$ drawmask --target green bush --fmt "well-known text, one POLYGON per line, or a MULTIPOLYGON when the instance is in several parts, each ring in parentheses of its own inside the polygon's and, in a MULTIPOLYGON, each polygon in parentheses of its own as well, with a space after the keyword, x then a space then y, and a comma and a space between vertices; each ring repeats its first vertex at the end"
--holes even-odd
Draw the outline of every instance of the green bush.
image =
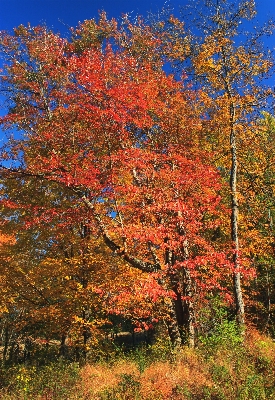
POLYGON ((210 333, 205 336, 200 336, 200 341, 208 351, 212 351, 216 349, 216 350, 220 347, 231 349, 239 348, 243 344, 244 338, 242 333, 237 325, 235 321, 230 321, 224 320, 219 324, 215 326, 211 333, 210 333))
POLYGON ((35 399, 43 395, 52 400, 58 400, 67 399, 72 389, 75 385, 79 377, 79 368, 77 363, 66 363, 59 361, 42 367, 28 366, 23 365, 7 368, 1 372, 6 374, 6 385, 0 393, 0 398, 5 399, 35 399))

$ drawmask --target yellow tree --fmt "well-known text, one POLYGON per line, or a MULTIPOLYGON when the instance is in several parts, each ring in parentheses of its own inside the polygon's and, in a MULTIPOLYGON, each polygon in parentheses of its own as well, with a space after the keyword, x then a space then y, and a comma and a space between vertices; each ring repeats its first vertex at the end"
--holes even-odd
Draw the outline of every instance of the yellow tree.
POLYGON ((241 212, 244 217, 241 221, 240 225, 240 229, 244 236, 246 245, 243 250, 245 257, 249 258, 253 264, 257 272, 257 278, 251 288, 250 295, 247 301, 249 310, 253 311, 253 320, 259 324, 263 328, 274 332, 274 322, 272 317, 274 305, 274 222, 274 180, 275 172, 274 168, 275 162, 274 156, 275 132, 274 117, 266 112, 263 112, 263 116, 259 120, 254 123, 252 141, 244 146, 240 155, 239 165, 239 179, 241 190, 240 194, 241 200, 241 212))
POLYGON ((210 0, 203 2, 190 2, 188 6, 192 9, 191 16, 185 18, 183 23, 172 16, 165 18, 159 18, 153 21, 152 26, 163 43, 162 49, 163 53, 177 70, 183 67, 190 74, 192 83, 197 86, 200 93, 198 97, 198 104, 204 106, 202 144, 202 148, 211 148, 216 151, 215 164, 223 172, 224 178, 229 184, 227 193, 230 197, 231 219, 230 225, 234 267, 233 282, 235 298, 237 322, 244 325, 244 304, 241 283, 241 276, 244 271, 244 264, 241 260, 241 254, 246 245, 244 235, 240 237, 240 220, 242 224, 246 216, 240 214, 244 197, 242 183, 238 184, 238 175, 240 171, 240 163, 247 163, 243 149, 254 144, 255 133, 252 121, 258 118, 259 112, 263 108, 272 92, 270 88, 265 89, 261 81, 267 77, 273 65, 271 53, 265 51, 261 45, 262 36, 272 33, 274 26, 272 22, 249 33, 243 32, 240 28, 243 21, 247 23, 255 17, 256 13, 254 0, 235 2, 228 0, 224 1, 220 0, 214 1, 210 0))
MULTIPOLYGON (((52 182, 38 181, 31 177, 18 178, 14 176, 2 182, 2 191, 6 199, 12 198, 13 201, 2 199, 1 216, 4 221, 0 238, 1 252, 0 274, 1 278, 1 324, 4 340, 3 361, 10 360, 16 361, 21 354, 17 353, 18 346, 26 345, 32 340, 47 344, 51 340, 60 340, 60 354, 66 356, 68 349, 79 357, 85 356, 89 349, 96 354, 96 349, 105 337, 105 333, 112 328, 112 315, 118 315, 133 322, 144 321, 154 315, 159 318, 161 313, 156 313, 157 298, 153 300, 144 294, 148 276, 132 270, 105 248, 102 241, 94 236, 85 223, 83 209, 81 218, 76 222, 70 219, 75 212, 72 208, 66 209, 63 201, 63 212, 57 216, 50 215, 49 211, 59 199, 62 189, 52 182), (70 343, 70 349, 65 344, 67 339, 70 343), (15 232, 13 237, 5 232, 15 232)), ((72 201, 69 191, 65 190, 68 201, 72 201)))

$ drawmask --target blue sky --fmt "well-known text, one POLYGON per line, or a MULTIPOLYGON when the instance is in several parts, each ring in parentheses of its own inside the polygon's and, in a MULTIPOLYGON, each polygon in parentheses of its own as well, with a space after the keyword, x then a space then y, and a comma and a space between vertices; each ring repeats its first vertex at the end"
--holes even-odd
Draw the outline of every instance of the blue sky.
MULTIPOLYGON (((90 19, 97 16, 99 10, 105 10, 109 17, 118 17, 123 13, 132 13, 133 16, 142 14, 145 15, 147 11, 157 12, 164 5, 165 0, 113 0, 23 0, 0 0, 1 9, 0 22, 0 29, 9 30, 16 26, 30 22, 33 26, 44 22, 48 26, 58 31, 64 31, 64 27, 60 21, 69 26, 76 26, 78 22, 86 19, 90 19)), ((184 4, 185 0, 180 1, 170 2, 170 4, 184 4)))
MULTIPOLYGON (((143 15, 150 11, 154 13, 161 9, 165 5, 165 0, 92 0, 0 0, 0 30, 6 30, 10 31, 16 26, 30 22, 31 25, 36 25, 44 23, 55 31, 63 32, 66 31, 68 26, 74 26, 85 19, 90 19, 97 16, 99 10, 105 10, 109 17, 118 17, 123 13, 130 13, 134 16, 142 14, 143 15)), ((275 0, 257 0, 258 17, 260 24, 271 16, 275 16, 275 0)), ((169 3, 177 12, 180 6, 186 5, 187 0, 170 0, 169 3)), ((275 48, 275 38, 273 44, 275 48)))

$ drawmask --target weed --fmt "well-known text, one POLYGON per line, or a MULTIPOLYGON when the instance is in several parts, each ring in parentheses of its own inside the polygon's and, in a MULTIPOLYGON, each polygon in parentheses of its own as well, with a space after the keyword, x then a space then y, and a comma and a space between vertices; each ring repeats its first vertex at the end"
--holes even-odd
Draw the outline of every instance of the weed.
POLYGON ((78 363, 66 363, 62 361, 56 361, 44 366, 21 365, 17 366, 8 366, 0 368, 2 389, 0 391, 0 398, 6 400, 23 400, 27 399, 48 400, 85 400, 206 400, 265 400, 275 398, 275 343, 270 339, 252 330, 247 333, 245 338, 240 334, 235 323, 221 320, 210 333, 201 338, 201 346, 197 349, 183 348, 176 353, 172 349, 169 353, 169 345, 160 338, 151 346, 137 348, 131 352, 115 354, 107 361, 91 362, 80 368, 78 363))

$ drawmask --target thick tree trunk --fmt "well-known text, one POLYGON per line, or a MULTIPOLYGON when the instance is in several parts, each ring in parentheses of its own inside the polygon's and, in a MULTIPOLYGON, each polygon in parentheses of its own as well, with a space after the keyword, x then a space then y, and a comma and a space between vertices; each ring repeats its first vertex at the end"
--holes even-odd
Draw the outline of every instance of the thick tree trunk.
POLYGON ((62 334, 61 339, 59 351, 59 356, 65 358, 66 358, 67 354, 66 339, 66 335, 64 334, 62 334))
POLYGON ((182 344, 182 340, 180 332, 179 326, 175 309, 175 303, 174 305, 172 301, 171 302, 168 306, 169 317, 166 321, 169 336, 172 344, 174 348, 179 348, 182 344))
POLYGON ((188 343, 188 347, 195 348, 195 318, 194 307, 193 303, 191 299, 193 295, 192 288, 192 283, 189 270, 184 272, 185 276, 183 286, 184 293, 183 294, 178 291, 175 285, 173 289, 177 298, 174 301, 175 316, 178 327, 180 333, 182 344, 188 343), (182 296, 186 297, 186 299, 182 301, 182 296))
MULTIPOLYGON (((192 301, 194 293, 194 284, 189 270, 186 268, 181 272, 173 270, 177 258, 171 250, 166 250, 165 260, 166 264, 170 265, 171 270, 170 279, 172 289, 175 294, 174 304, 176 321, 177 323, 179 332, 181 336, 182 345, 188 343, 189 347, 194 348, 195 346, 195 315, 193 301, 192 301)), ((182 249, 180 257, 181 260, 187 260, 189 257, 188 241, 185 239, 182 249)), ((185 228, 181 221, 178 225, 178 233, 183 236, 185 233, 185 228)), ((177 216, 182 217, 180 210, 177 216)))
MULTIPOLYGON (((179 272, 173 270, 173 266, 176 260, 172 251, 166 251, 166 264, 170 264, 171 268, 170 281, 172 289, 175 294, 174 305, 174 312, 175 324, 177 324, 177 329, 180 335, 182 345, 188 343, 189 347, 194 348, 195 344, 195 328, 194 330, 195 317, 194 308, 192 300, 193 296, 193 284, 190 272, 187 268, 184 270, 180 278, 179 272), (185 300, 182 299, 183 296, 185 300)), ((189 256, 187 244, 183 250, 185 259, 189 256)))

